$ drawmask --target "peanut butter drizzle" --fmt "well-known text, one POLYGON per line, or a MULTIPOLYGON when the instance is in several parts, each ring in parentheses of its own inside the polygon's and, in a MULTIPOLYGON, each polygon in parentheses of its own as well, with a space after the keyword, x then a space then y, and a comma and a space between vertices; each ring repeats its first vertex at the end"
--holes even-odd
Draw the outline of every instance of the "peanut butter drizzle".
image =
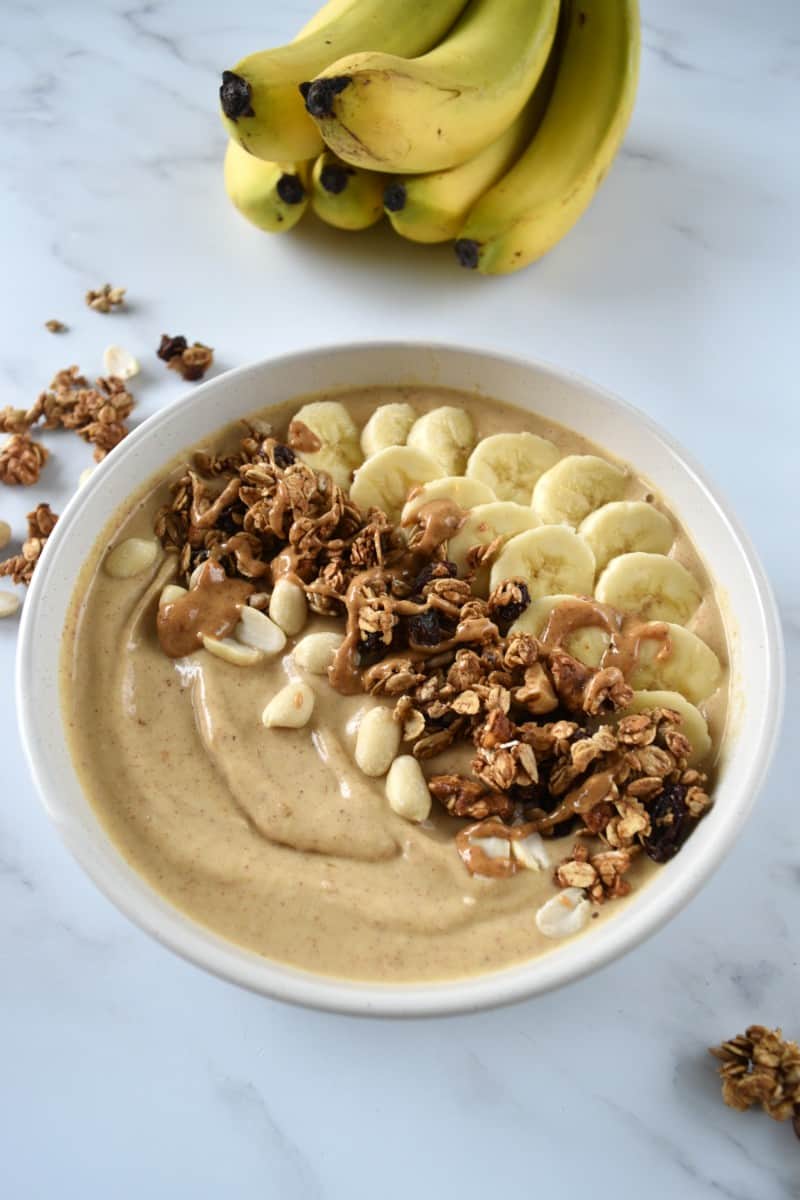
POLYGON ((304 423, 295 419, 291 421, 288 427, 287 436, 288 445, 294 450, 304 453, 313 453, 320 450, 322 443, 315 433, 304 423))
POLYGON ((594 774, 567 793, 560 805, 550 814, 518 827, 514 831, 517 837, 523 837, 532 832, 539 832, 550 829, 577 814, 587 813, 597 805, 607 799, 612 788, 613 776, 611 770, 594 774))
POLYGON ((601 668, 617 667, 627 679, 638 661, 641 641, 645 639, 657 639, 663 642, 658 658, 667 657, 671 651, 668 626, 662 622, 644 621, 638 615, 624 613, 590 598, 578 597, 560 603, 553 608, 539 640, 549 649, 562 648, 568 635, 588 627, 600 627, 610 635, 610 642, 600 661, 601 668))
POLYGON ((493 878, 509 878, 517 872, 518 868, 517 860, 512 857, 510 845, 514 831, 501 823, 494 821, 483 821, 463 828, 456 835, 455 842, 457 850, 470 874, 493 878), (471 843, 470 838, 480 830, 478 841, 485 837, 499 837, 509 842, 509 857, 504 859, 489 857, 479 845, 471 843))
POLYGON ((343 694, 355 694, 362 690, 360 670, 358 663, 358 644, 360 639, 359 612, 366 599, 363 593, 363 588, 374 580, 386 581, 387 573, 383 567, 376 566, 358 574, 351 580, 344 598, 347 614, 346 631, 344 640, 336 652, 328 674, 329 683, 337 691, 343 694))
POLYGON ((468 513, 453 501, 447 498, 438 498, 425 503, 411 516, 402 522, 404 526, 415 525, 421 526, 422 532, 420 539, 414 542, 414 552, 422 556, 431 557, 437 548, 445 541, 455 536, 462 527, 467 517, 468 513))
POLYGON ((213 502, 207 508, 199 510, 197 499, 193 499, 190 511, 191 523, 199 529, 210 528, 215 524, 221 514, 231 503, 237 499, 242 484, 238 477, 233 477, 225 486, 213 502))
POLYGON ((228 577, 220 564, 210 560, 202 566, 196 585, 184 595, 173 601, 160 606, 157 616, 157 632, 160 645, 165 654, 172 658, 183 657, 198 649, 204 635, 220 639, 230 635, 238 622, 241 607, 255 589, 253 585, 242 580, 228 577))

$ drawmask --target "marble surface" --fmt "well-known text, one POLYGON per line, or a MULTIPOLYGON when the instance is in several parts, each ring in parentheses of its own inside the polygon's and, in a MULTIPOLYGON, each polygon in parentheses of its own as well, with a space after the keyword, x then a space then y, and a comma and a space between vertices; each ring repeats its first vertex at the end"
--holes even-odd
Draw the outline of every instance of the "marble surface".
MULTIPOLYGON (((104 345, 119 341, 146 364, 135 388, 140 417, 179 396, 183 385, 152 354, 162 330, 213 343, 221 370, 276 351, 363 336, 431 335, 539 355, 581 372, 642 406, 706 463, 748 527, 774 582, 786 626, 790 701, 776 763, 741 842, 699 897, 661 933, 619 963, 565 991, 504 1011, 439 1022, 359 1022, 292 1009, 235 990, 173 957, 124 920, 93 888, 58 841, 33 791, 15 729, 12 681, 16 620, 0 622, 0 725, 3 753, 0 852, 0 1190, 11 1200, 67 1197, 240 1197, 483 1196, 497 1184, 530 1193, 771 1200, 800 1194, 800 1147, 786 1126, 724 1109, 706 1045, 757 1020, 800 1035, 797 922, 800 879, 796 771, 800 621, 795 482, 800 431, 794 365, 798 278, 796 114, 800 103, 800 18, 795 0, 644 0, 642 91, 623 153, 592 209, 566 242, 541 265, 513 278, 486 281, 459 273, 447 249, 415 248, 378 231, 348 239, 309 222, 284 240, 259 236, 228 207, 221 181, 222 133, 214 110, 217 72, 251 49, 287 38, 313 6, 306 1, 6 0, 0 29, 2 126, 2 403, 25 404, 67 362, 98 372, 104 345), (104 318, 83 307, 83 291, 108 279, 130 289, 127 311, 104 318), (67 321, 71 332, 55 338, 41 328, 49 316, 67 321)), ((91 455, 79 440, 50 435, 54 457, 36 493, 62 506, 91 455)), ((19 535, 31 495, 3 489, 0 511, 19 535)))

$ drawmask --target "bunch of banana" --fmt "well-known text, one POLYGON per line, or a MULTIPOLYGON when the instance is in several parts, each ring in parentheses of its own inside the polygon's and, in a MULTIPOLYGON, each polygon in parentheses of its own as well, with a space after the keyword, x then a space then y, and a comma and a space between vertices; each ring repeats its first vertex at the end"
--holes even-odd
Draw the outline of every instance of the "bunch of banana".
POLYGON ((638 75, 639 41, 638 0, 414 0, 331 0, 289 45, 251 55, 224 74, 219 98, 231 142, 267 167, 260 175, 232 148, 226 158, 226 185, 237 207, 263 229, 286 229, 300 219, 310 187, 310 207, 322 220, 340 229, 366 229, 387 213, 394 230, 408 240, 429 243, 453 240, 460 265, 488 274, 511 272, 543 256, 578 221, 604 178, 620 146, 633 106, 638 75), (279 178, 293 174, 304 188, 289 219, 274 199, 279 178))

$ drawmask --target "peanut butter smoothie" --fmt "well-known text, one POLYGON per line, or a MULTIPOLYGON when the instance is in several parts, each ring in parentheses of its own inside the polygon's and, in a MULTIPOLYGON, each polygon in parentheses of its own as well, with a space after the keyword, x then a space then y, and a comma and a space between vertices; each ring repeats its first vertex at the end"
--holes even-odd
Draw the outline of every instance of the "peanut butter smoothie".
POLYGON ((112 517, 75 590, 64 640, 61 698, 76 768, 97 816, 129 863, 172 904, 219 934, 273 960, 332 976, 387 982, 452 979, 497 970, 543 953, 610 918, 675 855, 709 806, 726 711, 728 680, 725 634, 713 587, 686 531, 634 468, 565 429, 503 403, 438 389, 370 388, 268 408, 189 450, 112 517))

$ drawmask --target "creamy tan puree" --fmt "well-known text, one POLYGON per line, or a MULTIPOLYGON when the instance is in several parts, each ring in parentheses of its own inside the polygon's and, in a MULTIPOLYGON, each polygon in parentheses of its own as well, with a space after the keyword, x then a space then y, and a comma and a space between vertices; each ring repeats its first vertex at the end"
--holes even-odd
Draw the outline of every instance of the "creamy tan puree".
POLYGON ((372 388, 269 408, 189 451, 115 515, 86 565, 72 602, 62 662, 63 710, 80 779, 103 825, 130 863, 173 904, 214 931, 269 958, 330 975, 389 982, 454 978, 498 969, 550 950, 562 939, 608 920, 681 846, 712 800, 713 767, 724 729, 728 681, 723 624, 706 571, 675 517, 631 467, 561 427, 496 401, 435 389, 372 388))

